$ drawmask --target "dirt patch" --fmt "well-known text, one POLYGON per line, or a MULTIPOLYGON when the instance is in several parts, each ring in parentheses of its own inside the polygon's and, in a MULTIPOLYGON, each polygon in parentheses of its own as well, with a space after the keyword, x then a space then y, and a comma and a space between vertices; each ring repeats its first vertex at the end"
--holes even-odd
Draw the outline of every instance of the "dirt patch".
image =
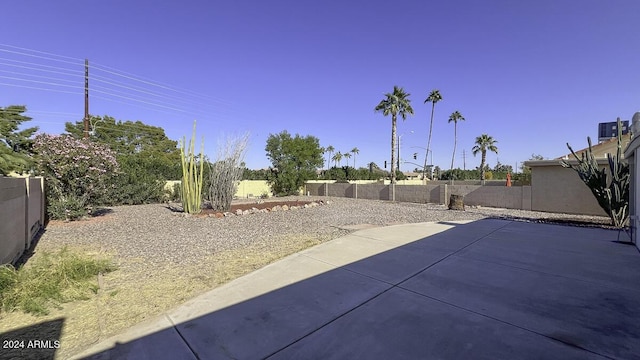
MULTIPOLYGON (((0 333, 16 334, 16 330, 21 329, 21 336, 29 339, 60 340, 60 348, 55 351, 55 359, 66 359, 101 341, 145 320, 176 307, 187 300, 284 257, 328 240, 320 237, 306 236, 279 235, 266 242, 255 243, 243 248, 223 251, 210 255, 203 256, 198 265, 169 265, 140 272, 130 272, 127 265, 143 259, 123 258, 112 252, 107 253, 102 249, 82 247, 72 247, 76 251, 91 254, 108 254, 120 265, 120 269, 102 276, 98 279, 100 288, 96 295, 87 300, 63 304, 60 308, 52 308, 50 314, 45 316, 36 316, 16 311, 10 313, 0 312, 0 333), (38 324, 61 319, 62 330, 58 329, 59 338, 38 324)), ((16 358, 42 358, 40 353, 32 352, 21 352, 16 358)), ((65 222, 62 226, 74 226, 65 222)), ((34 256, 42 256, 37 251, 34 256)))

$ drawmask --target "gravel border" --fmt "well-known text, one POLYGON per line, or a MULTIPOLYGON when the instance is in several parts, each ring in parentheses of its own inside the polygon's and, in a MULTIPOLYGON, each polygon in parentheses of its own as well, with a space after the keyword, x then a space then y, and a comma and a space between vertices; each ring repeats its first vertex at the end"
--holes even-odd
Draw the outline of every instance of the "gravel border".
POLYGON ((85 221, 49 224, 39 242, 39 248, 58 247, 62 245, 76 245, 100 248, 115 252, 124 265, 136 267, 133 263, 146 269, 167 264, 189 265, 196 264, 205 257, 221 251, 239 249, 255 244, 264 244, 276 246, 284 241, 295 241, 299 238, 312 238, 322 242, 344 236, 354 230, 345 228, 352 225, 368 224, 380 226, 407 223, 465 220, 475 220, 492 217, 531 221, 546 221, 542 219, 555 219, 602 224, 608 223, 608 219, 603 217, 547 213, 508 209, 477 207, 467 207, 467 211, 453 211, 446 209, 444 205, 405 203, 373 200, 327 197, 301 197, 274 198, 273 201, 296 200, 330 200, 328 205, 282 212, 261 213, 221 218, 176 216, 166 204, 157 204, 113 207, 105 215, 85 221))

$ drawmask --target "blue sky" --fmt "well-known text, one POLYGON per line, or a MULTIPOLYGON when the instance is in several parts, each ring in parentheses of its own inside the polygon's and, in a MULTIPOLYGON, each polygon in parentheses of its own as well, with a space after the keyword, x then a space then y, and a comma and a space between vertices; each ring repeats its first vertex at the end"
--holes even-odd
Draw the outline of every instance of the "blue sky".
MULTIPOLYGON (((322 144, 344 152, 358 146, 357 166, 373 161, 381 165, 390 158, 391 120, 372 110, 396 84, 410 93, 415 114, 399 124, 403 160, 413 161, 411 154, 418 151, 421 164, 425 151, 412 147, 426 147, 431 106, 423 103, 430 90, 439 89, 444 99, 436 105, 432 140, 433 164, 449 169, 453 147, 453 124, 446 123, 449 115, 457 109, 467 120, 459 123, 456 166, 463 167, 463 150, 467 151, 466 168, 477 167, 481 159, 470 154, 475 137, 485 132, 498 140, 499 155, 490 154, 487 161, 492 167, 497 161, 514 166, 536 153, 551 159, 567 153, 567 141, 575 148, 584 148, 587 135, 597 139, 597 123, 629 118, 640 109, 640 32, 637 24, 640 2, 634 0, 444 1, 225 1, 20 1, 5 3, 0 28, 0 106, 24 104, 42 132, 62 133, 64 121, 81 120, 83 112, 82 79, 83 59, 89 58, 92 76, 90 113, 162 126, 173 140, 190 135, 193 120, 198 119, 198 134, 205 136, 205 151, 215 158, 216 141, 229 134, 252 133, 246 161, 251 169, 269 166, 264 149, 268 134, 283 131, 317 136, 322 144)), ((404 164, 403 170, 414 169, 414 165, 404 164)))

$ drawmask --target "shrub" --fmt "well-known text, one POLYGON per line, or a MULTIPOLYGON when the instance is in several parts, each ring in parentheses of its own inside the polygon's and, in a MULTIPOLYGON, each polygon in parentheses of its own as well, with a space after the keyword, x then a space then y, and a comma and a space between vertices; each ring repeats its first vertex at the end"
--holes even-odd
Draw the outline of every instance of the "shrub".
POLYGON ((62 195, 58 197, 52 198, 48 201, 47 211, 52 219, 77 220, 87 215, 87 205, 86 198, 72 194, 67 195, 62 195))
POLYGON ((137 154, 133 156, 120 156, 118 161, 121 171, 113 180, 114 187, 111 187, 105 197, 100 199, 100 204, 105 205, 133 205, 162 202, 164 194, 164 187, 166 180, 163 176, 158 174, 154 167, 155 162, 142 154, 137 154))
MULTIPOLYGON (((79 140, 67 135, 58 136, 43 134, 38 134, 35 139, 33 150, 36 155, 37 165, 37 171, 46 179, 48 202, 58 207, 62 204, 68 204, 70 212, 76 209, 72 207, 77 205, 78 199, 84 199, 86 206, 98 206, 114 185, 111 180, 117 175, 119 168, 114 154, 108 147, 84 139, 79 140)), ((52 212, 48 209, 49 215, 54 219, 60 219, 60 211, 52 212)))
POLYGON ((210 165, 209 174, 209 180, 208 197, 214 210, 223 211, 228 211, 231 206, 231 202, 236 191, 238 182, 242 179, 243 169, 241 165, 246 151, 249 136, 247 134, 237 138, 228 138, 225 143, 218 150, 218 160, 210 165))

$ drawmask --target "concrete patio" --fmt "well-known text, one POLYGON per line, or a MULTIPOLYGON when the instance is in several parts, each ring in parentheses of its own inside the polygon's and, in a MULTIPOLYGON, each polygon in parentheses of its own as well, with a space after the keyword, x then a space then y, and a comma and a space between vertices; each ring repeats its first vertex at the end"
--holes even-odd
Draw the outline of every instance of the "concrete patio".
POLYGON ((525 359, 640 359, 640 254, 635 247, 615 242, 618 233, 610 230, 486 219, 467 223, 424 223, 365 229, 296 254, 206 293, 155 319, 139 325, 80 354, 76 358, 107 359, 525 359))

